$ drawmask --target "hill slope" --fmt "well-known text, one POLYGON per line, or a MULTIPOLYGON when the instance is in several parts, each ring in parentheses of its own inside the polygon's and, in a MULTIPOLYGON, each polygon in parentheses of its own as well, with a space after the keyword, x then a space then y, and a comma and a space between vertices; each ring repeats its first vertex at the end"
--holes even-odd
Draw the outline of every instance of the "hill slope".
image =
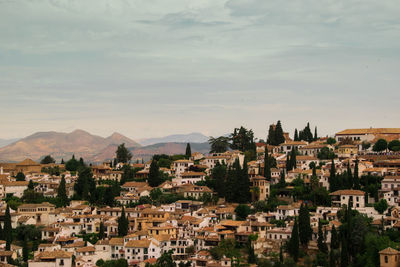
POLYGON ((209 137, 206 136, 200 133, 192 133, 188 134, 176 134, 158 138, 150 138, 138 140, 139 143, 144 146, 147 146, 155 144, 164 143, 172 143, 170 142, 177 143, 203 143, 208 142, 209 137))
POLYGON ((45 155, 52 155, 58 162, 62 158, 69 159, 74 153, 76 157, 82 157, 86 160, 91 161, 98 153, 113 146, 115 147, 114 151, 115 153, 116 146, 121 143, 125 143, 127 147, 138 147, 140 145, 134 141, 120 134, 116 133, 106 138, 91 134, 82 130, 76 130, 70 133, 52 132, 39 132, 19 140, 0 149, 0 161, 20 161, 27 158, 38 160, 45 155))

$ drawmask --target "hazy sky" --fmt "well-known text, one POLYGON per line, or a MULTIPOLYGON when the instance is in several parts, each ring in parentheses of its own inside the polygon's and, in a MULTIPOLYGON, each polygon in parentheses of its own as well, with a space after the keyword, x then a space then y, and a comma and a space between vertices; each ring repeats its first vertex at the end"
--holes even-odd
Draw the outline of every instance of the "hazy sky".
POLYGON ((70 131, 79 128, 104 136, 118 131, 132 138, 161 136, 174 133, 202 132, 207 135, 224 134, 241 125, 254 129, 257 137, 265 137, 269 124, 281 119, 284 129, 292 134, 295 127, 302 128, 309 120, 312 126, 317 125, 321 134, 332 134, 345 128, 358 127, 400 127, 400 1, 370 0, 355 1, 347 0, 298 0, 294 1, 274 0, 22 0, 0 0, 0 138, 22 137, 37 131, 70 131))

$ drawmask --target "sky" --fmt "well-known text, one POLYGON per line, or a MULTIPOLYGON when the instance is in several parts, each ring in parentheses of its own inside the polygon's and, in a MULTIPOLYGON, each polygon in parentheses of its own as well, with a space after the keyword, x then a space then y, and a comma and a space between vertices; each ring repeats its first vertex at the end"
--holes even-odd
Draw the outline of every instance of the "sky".
POLYGON ((312 127, 317 126, 320 135, 330 135, 347 128, 386 127, 400 127, 400 6, 397 0, 313 0, 284 1, 280 0, 0 0, 0 138, 24 137, 38 131, 55 131, 70 132, 76 129, 82 129, 105 137, 116 131, 133 138, 154 137, 180 133, 200 132, 208 136, 216 136, 232 132, 233 128, 243 126, 253 129, 257 137, 265 139, 269 124, 281 119, 284 130, 293 134, 294 128, 302 129, 309 121, 312 127))

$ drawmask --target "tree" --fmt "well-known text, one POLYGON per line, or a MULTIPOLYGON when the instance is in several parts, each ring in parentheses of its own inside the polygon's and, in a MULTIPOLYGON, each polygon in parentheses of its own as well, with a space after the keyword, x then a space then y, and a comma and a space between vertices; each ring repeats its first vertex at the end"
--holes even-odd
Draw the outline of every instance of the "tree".
POLYGON ((271 168, 269 159, 270 157, 268 153, 268 148, 267 144, 265 148, 264 159, 264 177, 268 178, 266 179, 271 179, 271 168))
POLYGON ((359 163, 358 158, 355 162, 354 172, 353 179, 353 188, 357 190, 361 189, 360 188, 359 172, 358 163, 359 163))
POLYGON ((310 217, 309 212, 307 207, 302 204, 301 204, 299 212, 298 222, 299 228, 299 234, 300 242, 303 246, 307 246, 308 242, 311 240, 312 236, 312 230, 310 222, 310 217))
POLYGON ((296 127, 295 129, 294 137, 294 141, 299 141, 298 131, 296 127))
POLYGON ((275 139, 276 145, 277 145, 281 144, 285 142, 285 139, 282 127, 280 120, 278 120, 275 128, 275 139))
POLYGON ((317 140, 318 138, 317 131, 317 127, 315 126, 314 136, 314 140, 317 140))
POLYGON ((226 180, 227 168, 225 164, 220 164, 218 160, 215 166, 212 170, 211 172, 211 176, 214 181, 215 185, 214 187, 215 191, 219 194, 217 195, 222 198, 225 197, 226 189, 226 180))
POLYGON ((156 160, 154 159, 153 159, 150 166, 148 178, 148 182, 151 187, 155 187, 159 186, 162 182, 161 174, 159 170, 159 167, 156 160))
POLYGON ((374 204, 374 208, 379 214, 383 214, 387 209, 388 208, 388 204, 386 200, 385 199, 381 199, 380 201, 374 204))
POLYGON ((388 145, 388 149, 391 151, 400 151, 400 140, 393 140, 391 141, 390 141, 388 145))
POLYGON ((269 127, 268 135, 267 140, 267 144, 272 145, 276 145, 277 141, 276 143, 275 136, 275 127, 272 123, 269 127))
POLYGON ((23 243, 23 248, 22 252, 23 256, 23 261, 26 262, 28 261, 29 253, 27 238, 28 237, 25 237, 23 243))
POLYGON ((246 220, 247 216, 250 214, 251 210, 249 206, 245 204, 239 204, 235 209, 236 217, 237 215, 237 220, 246 220))
POLYGON ((294 260, 296 262, 297 262, 299 255, 299 234, 297 218, 296 216, 294 223, 293 229, 292 230, 291 237, 289 241, 287 246, 288 250, 289 253, 294 260))
POLYGON ((23 172, 18 172, 16 176, 15 177, 17 181, 25 181, 25 176, 23 172))
POLYGON ((171 249, 170 251, 166 252, 163 253, 160 258, 157 259, 156 263, 156 267, 176 267, 176 263, 173 260, 172 255, 173 253, 171 249))
POLYGON ((100 240, 104 239, 105 235, 105 227, 103 222, 101 222, 99 228, 98 239, 100 240))
POLYGON ((279 188, 283 188, 287 186, 286 185, 285 175, 284 171, 282 171, 280 177, 280 179, 278 185, 279 188))
POLYGON ((230 145, 229 141, 231 140, 227 137, 221 136, 217 138, 211 137, 210 137, 208 141, 210 145, 211 148, 210 153, 223 153, 227 151, 230 145))
POLYGON ((53 159, 51 156, 52 155, 48 155, 44 157, 40 162, 40 164, 48 164, 55 163, 54 157, 53 159))
POLYGON ((10 250, 11 246, 12 238, 12 229, 11 220, 10 209, 8 205, 7 205, 5 213, 4 222, 4 235, 6 243, 6 250, 10 250))
POLYGON ((335 155, 334 151, 333 151, 327 147, 323 147, 317 155, 318 159, 322 159, 320 160, 327 159, 334 159, 336 155, 335 155))
POLYGON ((118 163, 126 163, 130 161, 132 157, 132 155, 130 151, 125 147, 125 143, 123 143, 119 145, 116 151, 116 158, 118 163))
POLYGON ((386 150, 388 147, 387 141, 384 139, 380 139, 374 144, 373 149, 373 151, 378 152, 380 152, 386 150))
POLYGON ((121 215, 118 219, 118 235, 121 236, 126 236, 128 233, 129 225, 129 221, 125 214, 125 211, 123 206, 122 209, 121 215))
POLYGON ((64 159, 62 157, 61 164, 65 164, 64 159))
POLYGON ((317 243, 319 251, 325 253, 328 251, 327 244, 326 246, 324 235, 322 231, 322 225, 320 220, 319 219, 318 226, 318 236, 317 243))
POLYGON ((96 184, 94 178, 93 180, 93 175, 91 169, 88 167, 83 167, 79 170, 78 177, 78 178, 74 186, 74 189, 77 195, 80 199, 86 200, 90 200, 89 198, 91 197, 96 190, 96 184))
POLYGON ((79 162, 76 160, 74 154, 71 159, 66 162, 65 166, 66 170, 75 172, 76 171, 78 170, 79 166, 79 162))
POLYGON ((186 150, 185 154, 187 159, 190 159, 191 155, 192 155, 190 143, 187 143, 186 150))
POLYGON ((68 203, 68 198, 66 190, 66 183, 65 178, 66 177, 62 176, 61 181, 58 187, 57 192, 57 196, 61 201, 63 206, 65 207, 68 203))
POLYGON ((336 180, 336 173, 334 160, 332 159, 331 163, 330 176, 328 179, 329 185, 329 190, 330 192, 334 192, 334 191, 338 190, 336 180))
POLYGON ((255 153, 256 147, 254 140, 254 134, 252 130, 248 130, 244 127, 242 126, 239 128, 235 128, 233 133, 231 135, 231 141, 232 141, 231 145, 230 145, 232 149, 236 149, 241 151, 243 152, 250 151, 254 151, 255 153))
POLYGON ((34 184, 32 180, 30 180, 28 184, 28 189, 30 190, 34 190, 34 184))
POLYGON ((329 137, 326 142, 327 144, 332 145, 336 143, 336 139, 331 137, 329 137))

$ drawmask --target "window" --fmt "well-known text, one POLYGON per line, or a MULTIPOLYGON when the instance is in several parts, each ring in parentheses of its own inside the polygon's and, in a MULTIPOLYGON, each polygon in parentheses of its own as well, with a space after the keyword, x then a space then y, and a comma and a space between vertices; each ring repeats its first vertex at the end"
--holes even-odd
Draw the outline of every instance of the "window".
POLYGON ((388 256, 385 256, 385 263, 388 263, 388 256))
POLYGON ((62 259, 60 259, 60 264, 58 265, 63 266, 64 264, 64 260, 62 259))

